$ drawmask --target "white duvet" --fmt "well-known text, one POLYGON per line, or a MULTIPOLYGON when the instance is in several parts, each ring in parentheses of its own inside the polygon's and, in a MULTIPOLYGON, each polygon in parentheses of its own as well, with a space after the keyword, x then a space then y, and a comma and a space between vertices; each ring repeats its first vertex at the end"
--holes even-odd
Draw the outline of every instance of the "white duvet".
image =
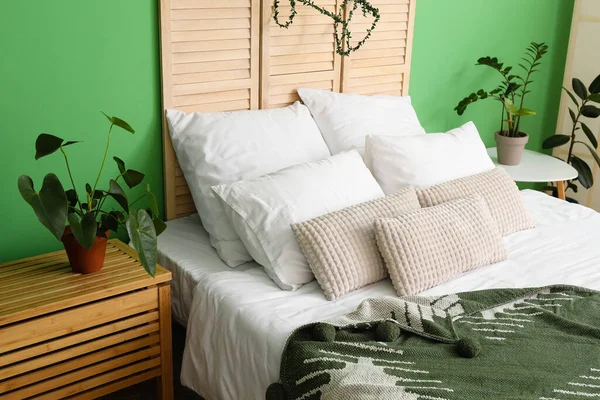
MULTIPOLYGON (((181 377, 183 384, 191 388, 208 400, 225 399, 239 400, 264 398, 267 385, 278 380, 281 355, 288 335, 296 328, 307 323, 351 312, 366 298, 381 296, 395 296, 391 283, 387 280, 351 293, 334 302, 327 301, 317 283, 313 282, 294 292, 282 291, 270 280, 261 268, 251 268, 243 271, 215 269, 203 274, 194 291, 188 323, 186 346, 181 377)), ((600 214, 581 206, 570 204, 535 191, 523 191, 522 196, 537 222, 537 228, 509 236, 504 239, 510 255, 507 261, 472 271, 427 291, 422 295, 434 295, 493 288, 530 287, 561 283, 582 286, 600 290, 600 214)))

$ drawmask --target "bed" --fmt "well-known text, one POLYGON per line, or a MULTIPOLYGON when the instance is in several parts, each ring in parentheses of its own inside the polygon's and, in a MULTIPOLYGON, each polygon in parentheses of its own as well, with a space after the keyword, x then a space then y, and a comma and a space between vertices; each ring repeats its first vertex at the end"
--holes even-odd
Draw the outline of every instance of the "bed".
MULTIPOLYGON (((332 24, 309 9, 302 9, 299 22, 282 31, 272 23, 272 2, 253 0, 161 0, 161 33, 163 108, 183 113, 280 109, 299 100, 298 88, 367 95, 407 96, 408 92, 416 0, 372 0, 382 10, 381 29, 356 57, 341 57, 334 52, 332 24)), ((191 171, 184 172, 189 160, 178 163, 165 117, 163 132, 165 199, 168 229, 159 239, 159 262, 173 272, 172 290, 173 312, 176 320, 187 327, 187 339, 181 376, 182 383, 207 399, 262 399, 269 384, 278 381, 282 356, 288 336, 302 325, 341 316, 354 310, 365 298, 398 297, 389 279, 361 288, 329 302, 315 280, 294 291, 282 290, 257 262, 249 262, 232 269, 221 260, 202 225, 188 180, 191 171)), ((596 266, 600 255, 600 215, 593 210, 556 199, 539 192, 526 190, 518 194, 538 227, 506 236, 502 242, 508 253, 508 260, 462 274, 419 294, 431 296, 494 288, 518 288, 566 284, 600 290, 600 269, 596 266)), ((318 0, 316 4, 332 10, 342 4, 342 0, 318 0)))
MULTIPOLYGON (((287 337, 295 328, 306 323, 344 314, 354 310, 362 300, 370 297, 395 296, 394 289, 388 280, 358 290, 333 303, 327 301, 317 283, 313 282, 294 292, 281 291, 266 275, 263 269, 254 264, 247 265, 245 271, 228 269, 209 246, 198 246, 198 239, 208 240, 195 216, 169 223, 169 228, 161 238, 160 249, 162 256, 179 261, 164 263, 174 274, 173 300, 176 314, 182 319, 188 315, 188 311, 179 313, 178 308, 189 309, 187 342, 183 362, 182 383, 208 399, 263 399, 267 386, 278 379, 281 354, 287 337), (195 241, 195 246, 189 246, 186 240, 195 241)), ((436 295, 492 288, 534 287, 560 283, 600 289, 600 270, 596 261, 600 258, 600 215, 593 210, 556 199, 539 192, 524 190, 521 196, 536 220, 537 228, 511 235, 505 239, 510 255, 507 261, 470 272, 427 291, 422 295, 436 295)))

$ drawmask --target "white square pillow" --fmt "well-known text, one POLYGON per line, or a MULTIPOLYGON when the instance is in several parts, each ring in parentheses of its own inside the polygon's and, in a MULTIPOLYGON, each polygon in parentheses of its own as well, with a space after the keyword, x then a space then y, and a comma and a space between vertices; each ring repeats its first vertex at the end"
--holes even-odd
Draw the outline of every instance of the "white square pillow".
POLYGON ((421 187, 426 187, 492 170, 495 167, 474 124, 471 122, 445 133, 421 135, 406 137, 369 135, 366 140, 365 161, 386 194, 391 194, 402 188, 410 186, 421 187))
POLYGON ((252 259, 225 215, 223 207, 212 191, 212 186, 258 177, 290 166, 326 158, 330 154, 317 126, 305 106, 298 102, 286 108, 265 110, 210 113, 186 113, 175 110, 167 110, 167 117, 170 133, 179 163, 183 171, 204 227, 210 235, 211 243, 228 266, 235 267, 252 259))
POLYGON ((291 224, 302 222, 357 204, 383 197, 383 192, 367 168, 358 152, 351 151, 316 162, 308 163, 292 167, 258 178, 226 185, 214 186, 214 191, 227 206, 226 211, 234 227, 254 259, 263 266, 270 277, 284 290, 294 290, 314 279, 313 275, 291 228, 291 224))
POLYGON ((362 155, 364 153, 365 137, 370 134, 379 135, 383 134, 400 136, 407 135, 425 134, 425 130, 423 129, 411 104, 410 97, 390 96, 365 96, 353 94, 344 94, 328 91, 303 88, 298 90, 298 94, 309 109, 319 128, 332 154, 336 154, 356 148, 362 155))

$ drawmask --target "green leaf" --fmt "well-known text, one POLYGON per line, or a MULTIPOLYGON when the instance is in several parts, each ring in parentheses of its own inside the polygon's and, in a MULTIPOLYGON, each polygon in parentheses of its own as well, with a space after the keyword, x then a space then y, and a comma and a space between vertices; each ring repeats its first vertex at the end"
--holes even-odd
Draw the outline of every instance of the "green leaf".
POLYGON ((589 91, 594 94, 596 94, 600 93, 600 75, 598 75, 590 85, 589 87, 589 91))
POLYGON ((120 185, 116 181, 111 179, 109 185, 109 191, 106 193, 110 196, 115 199, 120 206, 126 211, 129 212, 129 204, 126 195, 120 185))
POLYGON ((119 227, 119 215, 114 211, 111 212, 107 214, 103 214, 101 218, 101 221, 103 229, 107 229, 112 231, 117 232, 119 227))
POLYGON ((131 126, 125 121, 117 117, 111 117, 106 114, 106 113, 102 112, 103 115, 108 119, 111 124, 119 127, 133 134, 135 133, 135 132, 131 126))
POLYGON ((600 116, 600 108, 590 105, 586 105, 581 108, 581 114, 589 118, 596 118, 600 116))
POLYGON ((113 157, 118 166, 120 173, 123 177, 126 183, 130 189, 135 187, 142 183, 142 182, 145 177, 143 173, 133 170, 126 168, 124 161, 117 157, 113 157))
POLYGON ((69 141, 67 142, 62 145, 62 147, 66 147, 74 144, 81 143, 81 141, 69 141))
POLYGON ((18 180, 18 188, 22 197, 33 209, 39 221, 60 241, 65 229, 68 211, 68 205, 67 196, 60 181, 56 175, 52 174, 45 175, 40 193, 35 191, 32 179, 28 176, 22 175, 18 180))
POLYGON ((579 103, 577 99, 574 94, 567 89, 568 88, 562 87, 569 96, 574 103, 579 107, 579 103))
POLYGON ((600 166, 600 157, 595 149, 586 143, 582 142, 578 142, 586 146, 587 148, 590 152, 592 156, 595 160, 598 166, 600 166))
POLYGON ((166 230, 167 226, 159 217, 159 213, 157 201, 155 196, 150 189, 150 185, 147 185, 146 191, 149 200, 151 213, 157 236, 161 234, 166 230))
POLYGON ((597 94, 591 94, 588 96, 588 100, 596 103, 600 103, 600 93, 595 93, 597 94))
POLYGON ((587 89, 586 87, 582 81, 577 78, 573 78, 572 81, 572 86, 575 93, 583 100, 587 99, 588 93, 587 89))
POLYGON ((543 143, 542 146, 543 149, 550 149, 558 147, 568 143, 571 140, 571 136, 559 134, 548 137, 543 143))
POLYGON ((570 108, 568 109, 570 110, 568 110, 573 123, 575 123, 577 121, 577 117, 574 111, 570 108))
POLYGON ((74 189, 70 189, 65 192, 67 199, 69 207, 73 207, 77 204, 77 200, 78 201, 76 192, 74 189))
POLYGON ((532 116, 537 114, 536 111, 526 108, 520 108, 522 109, 518 109, 516 113, 514 113, 515 115, 520 116, 532 116))
POLYGON ((571 164, 578 172, 578 179, 581 183, 584 188, 588 189, 592 187, 594 182, 593 175, 590 167, 585 161, 578 157, 573 155, 572 157, 571 164))
POLYGON ((154 277, 156 272, 157 236, 153 221, 145 209, 138 212, 133 210, 129 214, 126 224, 127 230, 133 246, 137 252, 143 266, 150 276, 154 277))
POLYGON ((35 159, 37 160, 41 158, 51 154, 59 150, 64 140, 63 139, 50 134, 43 133, 39 135, 36 141, 35 146, 36 150, 35 159))
POLYGON ((73 213, 68 215, 68 219, 71 230, 73 234, 77 240, 84 248, 89 249, 93 246, 97 232, 97 224, 95 217, 93 213, 88 213, 80 220, 78 215, 73 213))
POLYGON ((581 122, 581 126, 588 139, 594 148, 597 149, 598 147, 598 143, 597 139, 591 130, 586 124, 582 123, 581 122))

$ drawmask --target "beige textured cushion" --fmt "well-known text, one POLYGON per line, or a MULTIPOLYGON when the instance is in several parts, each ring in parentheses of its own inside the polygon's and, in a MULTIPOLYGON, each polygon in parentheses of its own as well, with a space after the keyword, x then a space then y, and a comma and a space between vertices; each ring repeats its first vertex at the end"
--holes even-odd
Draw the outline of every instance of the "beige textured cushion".
POLYGON ((304 222, 292 225, 293 230, 305 256, 316 278, 323 289, 327 299, 333 300, 349 292, 383 279, 387 276, 387 272, 377 248, 374 229, 376 219, 382 217, 393 217, 408 211, 421 209, 414 188, 410 187, 389 196, 357 205, 304 222))
POLYGON ((391 219, 378 219, 375 224, 377 243, 397 293, 401 296, 416 294, 442 283, 461 273, 483 266, 505 260, 507 256, 499 231, 483 198, 478 195, 473 195, 432 207, 406 213, 391 219))
POLYGON ((497 168, 490 171, 440 184, 429 188, 416 190, 422 207, 429 207, 474 194, 480 194, 485 200, 494 219, 497 223, 502 237, 515 232, 535 227, 535 222, 526 208, 521 198, 519 190, 513 180, 503 168, 497 168))

